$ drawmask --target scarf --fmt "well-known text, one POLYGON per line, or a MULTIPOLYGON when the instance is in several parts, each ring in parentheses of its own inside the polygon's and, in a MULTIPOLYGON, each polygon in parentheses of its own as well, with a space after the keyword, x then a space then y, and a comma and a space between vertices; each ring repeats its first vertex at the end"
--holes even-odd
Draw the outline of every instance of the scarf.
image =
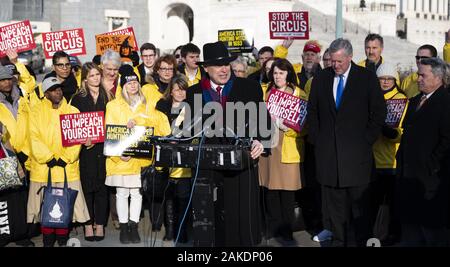
POLYGON ((223 86, 222 91, 222 96, 219 96, 219 95, 216 91, 212 89, 210 81, 211 80, 207 78, 203 78, 200 82, 200 86, 202 90, 202 95, 204 104, 214 101, 214 102, 218 102, 221 104, 223 108, 225 108, 228 97, 229 94, 232 88, 234 80, 232 78, 223 86))

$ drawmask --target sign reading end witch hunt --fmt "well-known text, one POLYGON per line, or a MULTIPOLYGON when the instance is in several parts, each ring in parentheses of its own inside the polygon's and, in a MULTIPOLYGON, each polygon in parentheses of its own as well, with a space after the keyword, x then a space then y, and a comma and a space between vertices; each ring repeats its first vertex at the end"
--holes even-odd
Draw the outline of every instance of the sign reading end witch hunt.
POLYGON ((19 22, 0 27, 0 57, 6 56, 6 51, 11 49, 20 52, 34 49, 36 46, 31 26, 30 21, 26 20, 26 21, 19 22))
POLYGON ((308 12, 304 11, 299 12, 269 12, 270 39, 287 39, 289 38, 294 39, 309 39, 309 27, 308 12))
POLYGON ((394 128, 398 128, 404 112, 406 108, 408 99, 390 99, 386 101, 387 110, 387 114, 386 119, 385 121, 387 125, 394 128))
POLYGON ((92 144, 104 142, 104 137, 105 133, 104 128, 104 111, 98 112, 87 112, 81 113, 60 115, 60 123, 61 131, 62 143, 64 147, 80 144, 85 144, 88 138, 90 138, 92 144))
POLYGON ((152 157, 153 147, 151 144, 150 139, 153 135, 154 131, 153 127, 136 126, 133 128, 128 128, 124 125, 106 125, 106 136, 104 146, 104 156, 121 156, 144 157, 152 157))
POLYGON ((267 107, 270 114, 275 118, 283 120, 283 124, 290 128, 300 132, 304 125, 307 113, 307 101, 293 95, 277 90, 271 90, 267 102, 267 107))

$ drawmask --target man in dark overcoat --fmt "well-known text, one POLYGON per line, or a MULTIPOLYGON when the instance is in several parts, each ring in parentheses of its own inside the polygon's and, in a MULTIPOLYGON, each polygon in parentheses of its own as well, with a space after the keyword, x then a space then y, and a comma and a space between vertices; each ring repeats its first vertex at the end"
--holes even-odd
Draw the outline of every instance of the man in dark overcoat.
MULTIPOLYGON (((257 246, 261 241, 261 233, 259 207, 259 187, 256 160, 265 149, 261 143, 263 136, 260 126, 265 123, 265 129, 270 128, 270 118, 264 104, 261 112, 258 105, 263 101, 263 92, 258 82, 248 79, 234 77, 229 64, 237 57, 230 56, 226 47, 222 42, 204 44, 203 49, 204 61, 196 64, 203 66, 208 75, 197 84, 187 89, 186 102, 190 108, 190 123, 185 120, 184 124, 193 126, 193 135, 206 135, 204 143, 209 144, 234 144, 237 138, 252 137, 250 152, 251 158, 243 170, 216 170, 200 168, 194 191, 193 209, 194 213, 194 246, 257 246), (247 109, 240 108, 231 113, 229 104, 235 104, 240 103, 251 108, 247 109), (209 103, 223 111, 215 110, 211 116, 206 110, 209 103), (199 229, 200 225, 213 226, 213 231, 199 229), (203 220, 198 219, 212 209, 214 213, 203 220), (199 121, 203 123, 203 127, 196 127, 199 121), (214 116, 214 124, 207 123, 214 116), (196 203, 203 202, 203 206, 196 203)), ((266 133, 266 138, 271 139, 266 133)))
POLYGON ((402 228, 402 246, 444 246, 448 243, 446 230, 449 186, 448 187, 449 169, 450 127, 450 95, 445 87, 448 71, 444 62, 437 58, 422 59, 418 71, 418 85, 421 93, 411 99, 403 123, 404 130, 400 146, 397 155, 397 173, 398 177, 396 186, 397 206, 397 212, 402 228))
POLYGON ((332 61, 332 68, 326 68, 313 79, 312 88, 308 109, 309 137, 315 148, 317 178, 322 187, 322 204, 323 212, 330 215, 334 237, 333 246, 348 246, 349 229, 354 229, 356 245, 364 247, 370 235, 369 186, 371 182, 374 161, 372 147, 379 135, 386 116, 386 107, 379 83, 374 73, 356 65, 352 61, 353 50, 350 41, 343 39, 338 39, 332 42, 329 49, 332 61))

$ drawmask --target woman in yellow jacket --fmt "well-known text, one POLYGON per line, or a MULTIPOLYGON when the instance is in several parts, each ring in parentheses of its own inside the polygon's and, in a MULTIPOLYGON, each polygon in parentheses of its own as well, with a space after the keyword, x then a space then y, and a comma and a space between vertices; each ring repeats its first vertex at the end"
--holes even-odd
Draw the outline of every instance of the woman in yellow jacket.
MULTIPOLYGON (((171 240, 177 237, 178 232, 180 232, 180 236, 178 242, 183 243, 187 242, 187 234, 185 225, 186 219, 180 229, 180 224, 186 212, 186 217, 190 213, 185 211, 188 207, 188 203, 191 189, 191 168, 172 168, 169 172, 169 186, 167 190, 165 208, 165 217, 164 221, 165 229, 165 233, 164 240, 171 240)), ((166 119, 166 123, 169 128, 172 125, 176 126, 178 129, 182 128, 182 118, 184 118, 184 112, 182 111, 178 114, 173 114, 172 109, 177 109, 186 98, 186 91, 189 86, 187 77, 182 74, 177 74, 171 80, 166 91, 163 96, 158 102, 155 109, 162 114, 166 119)))
MULTIPOLYGON (((386 101, 393 100, 404 100, 406 104, 396 128, 385 124, 382 129, 382 134, 378 139, 373 146, 373 150, 376 164, 377 180, 375 184, 375 193, 374 197, 375 205, 375 211, 377 211, 379 206, 383 204, 390 206, 391 216, 391 222, 387 225, 382 226, 389 228, 390 240, 399 238, 400 232, 400 225, 393 220, 392 204, 394 199, 396 167, 397 163, 395 158, 400 142, 403 131, 402 124, 407 108, 407 97, 399 88, 396 81, 398 80, 398 73, 394 65, 386 62, 380 65, 377 71, 377 75, 386 101)), ((382 242, 388 240, 381 240, 382 242)))
MULTIPOLYGON (((120 241, 122 244, 133 243, 140 243, 140 238, 137 229, 141 211, 142 203, 142 196, 140 192, 141 184, 141 168, 147 166, 151 163, 151 159, 146 159, 126 157, 107 157, 106 162, 106 185, 116 187, 116 206, 118 214, 120 226, 120 241), (128 200, 131 195, 130 204, 128 200)), ((167 134, 167 130, 164 130, 161 122, 161 117, 151 111, 142 92, 138 78, 132 69, 121 68, 120 84, 123 89, 120 97, 108 103, 106 107, 106 124, 121 125, 127 125, 128 128, 132 128, 137 125, 153 127, 155 135, 167 134)))
MULTIPOLYGON (((276 132, 270 154, 260 158, 259 165, 259 177, 260 185, 266 188, 265 193, 265 201, 267 209, 267 223, 270 231, 269 235, 282 237, 284 241, 293 241, 293 231, 292 226, 294 219, 294 210, 295 192, 302 187, 301 178, 301 170, 300 165, 303 160, 304 149, 303 130, 300 133, 284 125, 282 120, 278 119, 273 119, 276 126, 276 132)), ((279 90, 286 93, 292 94, 303 99, 307 98, 306 93, 297 86, 297 81, 294 69, 287 59, 278 59, 273 64, 269 76, 270 81, 266 89, 265 100, 271 90, 279 90)))
MULTIPOLYGON (((68 186, 78 192, 74 207, 73 220, 80 223, 84 223, 89 220, 89 213, 84 198, 80 180, 79 167, 79 156, 81 145, 76 145, 67 147, 63 147, 61 142, 60 115, 79 113, 79 110, 68 104, 63 96, 60 81, 54 77, 44 79, 42 87, 45 97, 32 111, 33 116, 29 118, 31 150, 31 159, 30 186, 28 204, 28 223, 36 223, 39 219, 40 207, 42 202, 43 190, 39 191, 41 187, 47 184, 49 171, 51 171, 51 176, 54 186, 63 187, 64 177, 64 169, 67 174, 68 186)), ((53 246, 56 238, 60 246, 64 246, 67 242, 69 229, 56 229, 40 227, 43 234, 44 246, 53 246)))
POLYGON ((167 88, 169 83, 173 77, 177 74, 177 69, 176 58, 171 55, 165 55, 157 59, 154 67, 154 71, 152 75, 147 75, 146 80, 147 78, 148 83, 141 88, 148 102, 149 107, 155 109, 157 103, 162 97, 167 88))

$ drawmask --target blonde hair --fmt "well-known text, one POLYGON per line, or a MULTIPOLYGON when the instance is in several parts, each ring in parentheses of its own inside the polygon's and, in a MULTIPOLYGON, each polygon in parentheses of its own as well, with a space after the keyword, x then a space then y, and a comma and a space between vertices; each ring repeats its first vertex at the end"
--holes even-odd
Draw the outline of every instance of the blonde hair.
POLYGON ((141 85, 140 85, 138 81, 138 89, 137 96, 135 97, 130 96, 127 91, 127 86, 129 86, 129 83, 127 83, 123 86, 122 91, 121 93, 123 98, 128 105, 132 107, 134 107, 138 104, 141 103, 145 105, 146 103, 146 99, 142 91, 141 85))

